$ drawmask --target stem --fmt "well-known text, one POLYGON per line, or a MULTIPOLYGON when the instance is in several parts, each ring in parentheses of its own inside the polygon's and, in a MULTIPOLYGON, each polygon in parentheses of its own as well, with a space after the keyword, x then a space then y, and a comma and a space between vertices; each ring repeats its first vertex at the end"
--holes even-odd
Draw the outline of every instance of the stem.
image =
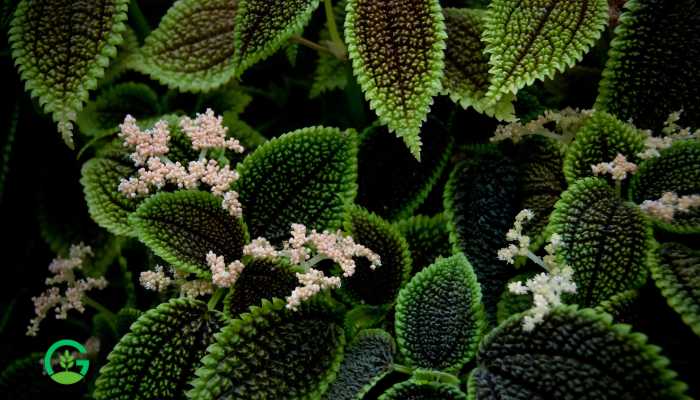
POLYGON ((549 271, 549 270, 541 258, 530 251, 528 249, 527 257, 534 262, 540 266, 547 271, 549 271))
POLYGON ((321 261, 325 260, 327 257, 324 255, 320 254, 316 254, 315 256, 301 264, 301 266, 306 272, 310 268, 314 266, 321 261))
POLYGON ((210 299, 208 303, 208 309, 210 310, 214 310, 223 296, 225 294, 226 290, 225 288, 219 288, 215 292, 210 299))
POLYGON ((615 183, 615 187, 616 193, 618 197, 621 197, 622 188, 621 185, 621 180, 617 180, 616 178, 615 183))
POLYGON ((297 35, 290 37, 290 41, 303 45, 317 51, 322 52, 333 54, 329 49, 314 42, 297 35))
POLYGON ((337 26, 334 14, 333 7, 330 0, 324 0, 324 6, 327 22, 328 27, 331 39, 339 48, 346 48, 340 36, 337 26))
POLYGON ((150 34, 151 28, 146 18, 142 12, 138 4, 138 0, 131 0, 129 6, 128 12, 129 16, 129 20, 132 21, 132 26, 140 43, 143 43, 145 38, 150 34))
POLYGON ((109 320, 114 320, 115 314, 104 306, 98 302, 86 295, 83 295, 82 300, 84 304, 90 307, 99 312, 106 314, 109 320))
POLYGON ((402 373, 409 375, 412 375, 413 373, 413 369, 409 367, 399 364, 394 364, 393 366, 393 370, 397 372, 402 373))

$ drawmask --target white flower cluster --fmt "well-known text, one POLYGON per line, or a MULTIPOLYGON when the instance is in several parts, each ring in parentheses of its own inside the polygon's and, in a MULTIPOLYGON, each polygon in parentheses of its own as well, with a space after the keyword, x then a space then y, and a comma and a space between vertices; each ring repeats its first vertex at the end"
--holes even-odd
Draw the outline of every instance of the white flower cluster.
POLYGON ((162 266, 157 265, 154 271, 147 271, 141 272, 139 279, 141 285, 146 289, 155 291, 162 292, 174 282, 164 271, 162 266))
POLYGON ((231 287, 237 280, 244 267, 243 263, 238 260, 235 261, 226 266, 223 256, 218 256, 210 250, 206 257, 207 262, 210 267, 212 274, 212 280, 213 284, 219 287, 231 287))
POLYGON ((239 177, 238 173, 227 165, 221 166, 218 161, 206 158, 206 152, 211 149, 229 149, 243 153, 243 148, 236 139, 226 139, 227 128, 222 125, 222 118, 215 116, 210 108, 204 114, 200 114, 193 120, 188 117, 181 118, 180 125, 191 141, 193 149, 201 151, 200 160, 192 161, 186 166, 168 159, 170 135, 168 123, 163 120, 157 122, 152 129, 142 131, 136 124, 136 120, 128 114, 120 127, 120 134, 125 146, 134 150, 131 157, 138 169, 137 176, 121 180, 118 188, 120 192, 129 197, 147 196, 153 188, 160 189, 170 182, 179 188, 194 189, 202 183, 210 187, 213 194, 223 198, 222 205, 231 215, 241 217, 242 211, 237 192, 228 189, 239 177))
POLYGON ((523 137, 531 135, 541 135, 565 143, 569 143, 583 123, 593 112, 593 110, 582 110, 567 108, 558 112, 554 111, 548 110, 536 119, 524 124, 517 122, 499 126, 490 140, 492 142, 497 142, 505 140, 511 140, 515 143, 519 142, 523 137), (544 126, 549 123, 554 123, 560 133, 554 132, 544 126))
POLYGON ((522 233, 524 223, 534 218, 534 213, 528 209, 524 209, 517 214, 515 218, 514 226, 507 232, 506 237, 508 241, 515 242, 518 244, 509 244, 508 247, 498 250, 497 256, 499 260, 514 264, 515 257, 520 256, 527 256, 529 251, 530 242, 530 238, 522 233))
POLYGON ((292 264, 302 267, 306 272, 297 275, 300 284, 287 299, 287 307, 294 310, 305 300, 326 288, 338 288, 341 283, 340 277, 327 277, 320 271, 313 268, 318 262, 327 259, 331 260, 341 267, 344 277, 351 277, 356 270, 355 257, 363 257, 369 259, 371 270, 381 265, 380 257, 368 248, 354 242, 352 237, 344 236, 340 230, 333 233, 326 231, 319 233, 314 229, 309 233, 303 224, 291 224, 291 238, 284 242, 282 250, 277 250, 264 238, 257 238, 244 247, 244 254, 255 257, 287 257, 292 264))
POLYGON ((26 334, 30 336, 36 336, 38 332, 41 321, 46 318, 49 311, 53 308, 57 319, 66 319, 68 310, 75 309, 81 313, 85 311, 83 300, 84 293, 93 289, 103 289, 108 285, 104 277, 96 278, 89 277, 76 280, 75 271, 81 269, 85 258, 92 254, 91 247, 80 244, 71 246, 68 258, 55 258, 49 266, 49 271, 55 275, 46 279, 46 285, 52 286, 40 295, 32 298, 34 306, 36 317, 31 319, 26 334), (55 285, 65 283, 67 287, 65 293, 61 294, 61 289, 55 285))
POLYGON ((667 222, 673 221, 675 214, 679 212, 682 213, 686 213, 690 211, 690 208, 695 208, 700 207, 700 195, 696 194, 690 195, 679 196, 674 192, 666 192, 657 200, 646 200, 640 205, 640 209, 647 214, 651 216, 667 222))
POLYGON ((152 271, 147 271, 141 272, 139 279, 141 285, 146 289, 159 292, 163 292, 171 286, 179 287, 180 291, 180 296, 194 298, 213 293, 212 281, 202 280, 187 280, 189 273, 170 268, 169 275, 162 266, 158 265, 152 271))
POLYGON ((683 128, 677 123, 680 119, 683 110, 671 113, 667 119, 662 130, 665 136, 659 137, 655 137, 650 130, 643 131, 646 135, 645 146, 645 150, 636 155, 642 159, 648 159, 660 156, 660 150, 668 148, 676 141, 695 139, 700 139, 700 128, 693 131, 688 127, 683 128))
POLYGON ((637 171, 637 165, 628 161, 624 155, 618 153, 612 162, 606 163, 604 162, 590 166, 594 175, 610 174, 614 180, 619 182, 627 178, 627 173, 631 174, 637 171))

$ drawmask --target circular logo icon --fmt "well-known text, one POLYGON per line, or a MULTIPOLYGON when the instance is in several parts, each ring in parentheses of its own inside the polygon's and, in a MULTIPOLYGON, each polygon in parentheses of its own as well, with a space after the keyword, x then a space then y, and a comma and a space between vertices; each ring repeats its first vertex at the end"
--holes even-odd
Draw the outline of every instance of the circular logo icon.
POLYGON ((74 355, 75 351, 81 354, 86 354, 86 350, 83 345, 73 340, 65 339, 55 342, 49 349, 44 358, 44 367, 48 375, 56 382, 63 385, 69 385, 74 384, 82 380, 87 373, 89 366, 89 360, 85 359, 76 359, 74 355), (58 372, 53 369, 52 362, 54 354, 57 354, 58 364, 63 370, 58 372), (79 368, 78 372, 74 371, 79 368))

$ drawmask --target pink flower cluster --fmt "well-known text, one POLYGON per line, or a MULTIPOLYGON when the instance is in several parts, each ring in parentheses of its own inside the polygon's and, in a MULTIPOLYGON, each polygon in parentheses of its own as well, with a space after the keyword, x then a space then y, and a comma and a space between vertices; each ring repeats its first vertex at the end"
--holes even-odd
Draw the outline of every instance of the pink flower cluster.
POLYGON ((223 198, 222 205, 231 215, 239 217, 243 211, 236 192, 228 189, 239 177, 238 173, 227 165, 221 166, 218 161, 206 158, 206 152, 211 149, 230 149, 241 153, 245 150, 236 139, 226 139, 227 128, 223 126, 221 117, 215 117, 212 110, 208 109, 205 114, 198 114, 194 120, 184 116, 180 121, 181 127, 190 139, 194 149, 202 152, 199 160, 190 162, 186 167, 179 162, 173 162, 168 159, 170 135, 168 124, 165 120, 158 121, 152 129, 143 131, 137 126, 134 118, 128 115, 121 127, 120 137, 124 140, 124 145, 133 149, 131 157, 138 169, 137 176, 121 180, 118 188, 121 193, 132 198, 148 195, 154 187, 157 191, 169 183, 183 189, 196 189, 201 183, 209 186, 213 194, 223 198))
POLYGON ((29 336, 36 336, 38 332, 41 321, 46 318, 50 310, 54 309, 57 319, 66 319, 68 310, 75 309, 82 313, 86 310, 83 304, 84 293, 93 289, 102 289, 107 286, 107 282, 103 277, 95 278, 90 277, 76 280, 75 271, 81 269, 85 257, 92 254, 91 248, 82 244, 71 246, 69 257, 65 259, 60 257, 53 260, 48 268, 54 275, 46 279, 46 285, 52 286, 40 295, 32 298, 34 305, 36 317, 32 319, 26 333, 29 336), (65 283, 67 287, 64 294, 61 294, 61 289, 55 285, 65 283))
POLYGON ((696 208, 700 207, 700 195, 696 194, 692 195, 679 196, 674 192, 666 192, 657 200, 646 200, 640 205, 640 209, 647 214, 651 216, 667 222, 672 222, 677 213, 689 213, 691 208, 696 208))
POLYGON ((606 174, 610 174, 615 181, 621 181, 627 178, 628 173, 633 174, 637 169, 637 165, 628 161, 624 155, 618 153, 614 160, 608 163, 604 162, 591 166, 592 171, 596 176, 606 174))
POLYGON ((241 261, 238 260, 234 261, 226 266, 223 256, 218 256, 211 251, 207 254, 206 259, 212 273, 212 280, 213 284, 219 287, 231 287, 236 281, 240 275, 244 267, 241 261))

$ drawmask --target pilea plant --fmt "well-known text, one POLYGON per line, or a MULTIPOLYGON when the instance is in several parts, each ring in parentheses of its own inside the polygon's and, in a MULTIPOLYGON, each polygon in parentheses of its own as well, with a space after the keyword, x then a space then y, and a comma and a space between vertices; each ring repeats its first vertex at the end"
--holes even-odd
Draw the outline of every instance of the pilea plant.
POLYGON ((695 0, 538 0, 227 0, 125 1, 8 0, 0 2, 0 25, 4 39, 0 67, 14 96, 0 116, 0 205, 7 249, 22 256, 6 263, 0 334, 7 345, 0 353, 0 392, 12 399, 41 399, 56 395, 98 400, 133 399, 365 399, 493 400, 498 399, 692 399, 700 395, 697 377, 700 342, 700 97, 700 4, 695 0), (77 385, 61 386, 45 375, 53 369, 69 371, 88 357, 91 369, 77 385), (50 344, 68 336, 84 344, 84 352, 61 351, 48 367, 42 363, 50 344))

